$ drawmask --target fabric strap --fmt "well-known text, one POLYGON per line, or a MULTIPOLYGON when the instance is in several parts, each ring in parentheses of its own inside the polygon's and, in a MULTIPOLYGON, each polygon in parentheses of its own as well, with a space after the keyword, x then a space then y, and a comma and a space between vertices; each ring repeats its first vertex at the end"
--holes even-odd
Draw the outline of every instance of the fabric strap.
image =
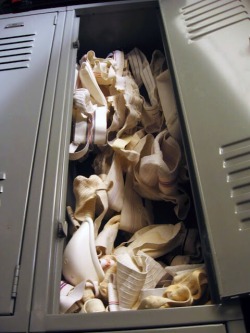
MULTIPOLYGON (((128 59, 135 81, 139 87, 144 86, 147 92, 148 100, 143 97, 144 104, 143 102, 142 122, 146 131, 149 133, 159 132, 162 128, 163 122, 163 117, 157 93, 157 89, 155 79, 151 69, 158 66, 154 64, 150 65, 146 57, 142 51, 137 48, 135 48, 127 54, 128 59)), ((160 57, 155 57, 154 60, 161 62, 160 57)))

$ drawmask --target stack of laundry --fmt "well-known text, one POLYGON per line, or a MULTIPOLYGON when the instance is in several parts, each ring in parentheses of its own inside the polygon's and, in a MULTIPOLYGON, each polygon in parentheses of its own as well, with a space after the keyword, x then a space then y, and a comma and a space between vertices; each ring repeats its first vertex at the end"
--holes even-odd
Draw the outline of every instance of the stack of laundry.
POLYGON ((209 297, 206 273, 202 258, 198 229, 185 225, 185 219, 189 211, 191 201, 185 188, 188 181, 188 176, 171 80, 164 56, 160 50, 154 50, 150 64, 141 49, 135 48, 126 55, 117 49, 105 58, 97 58, 94 51, 87 52, 76 67, 74 97, 73 95, 72 139, 69 149, 70 163, 79 163, 80 173, 74 178, 73 187, 75 207, 67 206, 67 214, 71 232, 71 236, 64 250, 60 299, 60 313, 84 312, 95 312, 165 308, 209 303, 209 297), (167 214, 163 216, 164 224, 157 221, 153 202, 165 202, 170 203, 177 221, 171 221, 167 214), (93 174, 86 176, 86 160, 92 157, 93 174))

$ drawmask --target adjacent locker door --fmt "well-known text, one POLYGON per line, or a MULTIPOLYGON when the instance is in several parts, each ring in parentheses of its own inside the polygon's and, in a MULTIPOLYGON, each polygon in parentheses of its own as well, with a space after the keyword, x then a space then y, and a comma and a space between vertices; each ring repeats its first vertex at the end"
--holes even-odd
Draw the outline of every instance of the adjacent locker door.
POLYGON ((14 302, 19 271, 23 237, 25 230, 25 218, 29 197, 29 190, 32 174, 32 165, 36 148, 36 141, 39 128, 39 121, 43 102, 43 98, 54 32, 54 25, 56 17, 55 13, 45 15, 19 16, 11 18, 0 19, 0 251, 1 273, 0 304, 0 315, 12 315, 14 310, 14 302))
POLYGON ((198 189, 195 195, 200 195, 196 210, 204 212, 199 222, 203 222, 208 236, 211 252, 205 251, 205 257, 211 257, 214 266, 219 293, 221 298, 250 292, 250 267, 249 263, 250 251, 250 96, 250 10, 250 1, 228 0, 215 1, 211 0, 180 0, 174 1, 160 0, 160 6, 167 38, 172 67, 181 107, 180 115, 184 123, 184 140, 188 141, 187 147, 189 151, 198 189))

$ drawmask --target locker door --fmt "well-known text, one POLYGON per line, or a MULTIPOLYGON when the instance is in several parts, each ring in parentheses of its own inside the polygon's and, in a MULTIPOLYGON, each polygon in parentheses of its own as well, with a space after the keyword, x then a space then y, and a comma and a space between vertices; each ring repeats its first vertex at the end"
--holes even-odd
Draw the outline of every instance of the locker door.
MULTIPOLYGON (((193 170, 194 190, 197 201, 197 210, 200 222, 206 230, 211 251, 204 250, 205 257, 213 262, 220 298, 246 293, 250 292, 250 266, 248 265, 250 253, 249 241, 250 237, 250 85, 250 45, 249 41, 250 23, 249 1, 227 0, 214 1, 210 0, 195 1, 191 0, 184 0, 172 1, 160 0, 161 11, 170 51, 170 57, 181 108, 180 116, 184 124, 184 141, 188 142, 186 150, 190 152, 189 160, 193 170)), ((206 238, 202 236, 205 243, 206 238)))
POLYGON ((25 230, 25 222, 27 207, 29 200, 29 191, 32 175, 32 167, 35 151, 44 92, 54 32, 55 12, 44 15, 37 15, 0 19, 0 83, 1 87, 0 100, 0 251, 1 273, 0 304, 0 315, 11 315, 14 311, 14 301, 16 294, 16 286, 20 264, 22 248, 22 241, 25 230))

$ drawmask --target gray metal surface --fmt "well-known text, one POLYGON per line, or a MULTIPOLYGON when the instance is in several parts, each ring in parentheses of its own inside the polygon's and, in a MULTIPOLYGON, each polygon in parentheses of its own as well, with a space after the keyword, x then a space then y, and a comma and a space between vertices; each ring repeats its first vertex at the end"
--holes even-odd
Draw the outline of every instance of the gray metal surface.
MULTIPOLYGON (((81 314, 59 314, 59 287, 61 276, 61 265, 64 241, 57 237, 57 223, 64 220, 67 170, 68 160, 67 160, 70 124, 73 83, 73 71, 75 63, 76 50, 72 48, 72 43, 78 36, 77 31, 78 19, 74 17, 74 10, 70 10, 67 14, 60 60, 57 91, 53 111, 53 117, 51 128, 50 143, 44 191, 38 249, 30 327, 30 332, 78 332, 126 330, 138 330, 160 332, 187 332, 191 329, 182 326, 197 326, 191 331, 204 332, 225 332, 225 326, 220 324, 232 320, 242 320, 242 314, 237 300, 233 300, 228 304, 199 306, 183 308, 169 309, 165 311, 150 310, 109 313, 81 314), (173 326, 180 326, 172 330, 173 326)), ((81 44, 91 44, 91 39, 95 39, 95 31, 85 33, 84 28, 79 38, 81 44)), ((116 4, 117 7, 110 8, 110 15, 107 7, 105 7, 105 20, 109 19, 118 11, 126 7, 116 4)), ((77 13, 81 12, 81 19, 87 23, 91 17, 97 18, 90 12, 90 16, 84 16, 84 7, 80 10, 78 6, 77 13)), ((129 11, 124 12, 122 22, 129 24, 129 11)), ((101 29, 101 5, 98 11, 99 24, 95 26, 96 30, 101 29)), ((149 9, 153 15, 155 9, 149 9)), ((123 28, 125 32, 126 24, 123 28)))
POLYGON ((243 320, 237 320, 233 321, 230 321, 226 323, 227 333, 244 332, 249 332, 249 330, 247 329, 245 324, 243 320))
MULTIPOLYGON (((154 329, 150 329, 122 331, 111 331, 114 333, 225 333, 227 332, 225 327, 222 323, 218 325, 212 325, 196 326, 182 327, 172 328, 154 329)), ((243 331, 237 331, 237 333, 238 333, 243 331)), ((99 333, 97 332, 92 332, 95 333, 99 333)))
POLYGON ((204 0, 200 1, 186 0, 171 1, 160 0, 160 5, 170 51, 175 80, 179 94, 189 147, 193 164, 202 207, 197 207, 203 211, 205 226, 211 248, 211 256, 214 264, 220 297, 225 297, 250 292, 250 268, 248 264, 250 252, 249 242, 250 236, 250 114, 250 51, 249 36, 250 26, 249 1, 216 1, 204 0))
MULTIPOLYGON (((56 84, 57 80, 58 62, 62 40, 65 14, 64 12, 59 12, 57 16, 57 21, 53 38, 53 45, 50 57, 48 73, 46 81, 46 87, 44 92, 43 105, 39 125, 39 130, 37 138, 36 152, 35 153, 29 195, 29 201, 25 221, 25 232, 23 236, 20 272, 17 288, 17 293, 15 305, 15 310, 13 315, 0 316, 0 332, 28 332, 30 312, 33 288, 32 289, 35 267, 36 249, 38 240, 40 215, 44 180, 47 158, 48 143, 50 138, 50 129, 56 84)), ((32 15, 33 21, 37 17, 32 15)), ((32 14, 29 12, 25 16, 32 14)))
MULTIPOLYGON (((59 305, 59 288, 61 276, 61 264, 64 239, 59 238, 57 233, 58 229, 58 223, 63 222, 65 218, 65 212, 67 180, 68 156, 68 144, 70 139, 71 119, 71 114, 73 94, 74 71, 77 50, 73 48, 73 42, 77 39, 79 23, 75 16, 74 11, 67 13, 67 18, 64 26, 60 28, 64 35, 63 42, 56 46, 56 51, 61 53, 57 61, 59 68, 57 77, 56 94, 53 103, 53 118, 51 124, 51 131, 49 140, 48 161, 46 167, 46 177, 44 181, 44 199, 42 203, 42 207, 38 247, 37 262, 35 274, 35 284, 33 298, 33 304, 31 313, 30 328, 30 332, 42 331, 46 331, 46 316, 53 318, 53 313, 58 313, 59 305)), ((60 325, 60 319, 55 321, 55 325, 60 325)))
MULTIPOLYGON (((128 311, 84 314, 63 314, 37 312, 33 320, 30 331, 35 332, 89 332, 114 331, 118 329, 126 331, 127 330, 150 330, 154 331, 161 328, 167 328, 200 325, 198 326, 215 325, 236 320, 243 320, 238 301, 233 301, 229 304, 219 305, 200 306, 155 310, 128 311)), ((241 325, 241 329, 238 333, 245 333, 244 329, 241 325)))
POLYGON ((53 42, 55 13, 51 14, 36 16, 36 18, 28 17, 11 18, 0 20, 0 80, 1 84, 0 107, 0 171, 2 175, 0 182, 1 189, 0 198, 0 259, 2 267, 1 272, 0 315, 9 315, 13 314, 17 288, 18 278, 20 274, 20 258, 22 247, 23 234, 25 229, 25 224, 34 156, 36 148, 38 131, 50 57, 52 41, 53 42))

